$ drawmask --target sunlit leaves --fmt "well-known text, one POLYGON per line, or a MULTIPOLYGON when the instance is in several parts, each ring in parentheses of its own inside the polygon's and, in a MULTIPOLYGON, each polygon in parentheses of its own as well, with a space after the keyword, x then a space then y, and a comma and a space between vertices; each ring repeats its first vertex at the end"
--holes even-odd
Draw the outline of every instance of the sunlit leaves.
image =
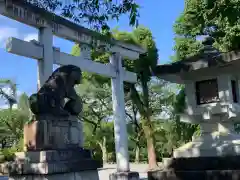
POLYGON ((133 26, 137 26, 138 24, 139 11, 139 7, 134 0, 113 1, 111 0, 71 0, 67 1, 59 0, 27 0, 35 5, 43 8, 49 11, 56 12, 60 13, 63 16, 72 20, 77 23, 84 24, 88 24, 97 30, 109 30, 107 22, 110 20, 118 20, 121 15, 125 14, 129 14, 129 24, 133 26))
MULTIPOLYGON (((212 36, 215 40, 214 46, 221 51, 225 52, 227 51, 239 49, 240 47, 240 2, 239 0, 185 0, 185 8, 183 12, 179 17, 176 22, 174 28, 176 35, 182 37, 187 38, 192 37, 190 38, 195 38, 200 35, 208 35, 212 36)), ((188 47, 191 48, 191 46, 188 47)))

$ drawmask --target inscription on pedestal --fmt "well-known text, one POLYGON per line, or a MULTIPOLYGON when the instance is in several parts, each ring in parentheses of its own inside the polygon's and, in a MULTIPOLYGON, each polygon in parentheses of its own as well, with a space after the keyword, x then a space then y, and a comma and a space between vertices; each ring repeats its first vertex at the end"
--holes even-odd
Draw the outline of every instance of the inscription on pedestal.
POLYGON ((48 120, 38 120, 31 123, 27 125, 25 125, 24 130, 24 146, 25 144, 27 150, 51 150, 62 149, 75 148, 80 147, 81 142, 81 138, 79 134, 81 134, 81 130, 78 121, 73 121, 58 119, 58 120, 51 118, 48 120))

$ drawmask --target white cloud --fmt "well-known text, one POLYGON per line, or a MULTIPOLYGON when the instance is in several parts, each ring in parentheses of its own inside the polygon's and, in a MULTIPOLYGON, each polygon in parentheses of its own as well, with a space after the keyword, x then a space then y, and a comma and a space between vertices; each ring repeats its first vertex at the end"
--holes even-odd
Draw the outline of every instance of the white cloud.
POLYGON ((25 34, 24 39, 25 41, 29 41, 34 40, 38 41, 38 34, 36 33, 31 33, 26 35, 25 34))
MULTIPOLYGON (((3 87, 2 90, 7 94, 10 96, 12 93, 11 88, 9 87, 3 87)), ((17 97, 21 95, 23 93, 20 91, 18 89, 16 93, 17 97)))
MULTIPOLYGON (((24 37, 24 41, 28 41, 28 42, 32 40, 34 40, 38 41, 38 33, 28 33, 30 34, 25 34, 24 37)), ((55 43, 55 38, 53 38, 53 46, 55 43)))
POLYGON ((0 47, 3 48, 5 47, 6 40, 10 37, 14 37, 18 38, 20 35, 17 29, 18 28, 7 27, 6 25, 5 27, 3 26, 1 27, 0 28, 0 47))
POLYGON ((24 39, 25 41, 38 40, 38 34, 36 33, 31 33, 27 34, 23 33, 20 33, 19 29, 17 28, 6 26, 0 26, 0 48, 5 48, 6 41, 9 37, 13 37, 21 39, 24 39))
POLYGON ((198 41, 202 41, 208 36, 206 35, 199 35, 201 36, 197 36, 196 39, 198 41))
MULTIPOLYGON (((0 109, 5 109, 9 108, 9 107, 8 103, 6 99, 1 97, 0 100, 0 109)), ((12 92, 10 88, 8 87, 3 87, 2 89, 4 92, 10 96, 12 96, 12 92)), ((19 96, 23 93, 21 91, 17 90, 16 95, 18 100, 19 96)), ((17 104, 15 104, 14 103, 13 108, 17 108, 17 104)))

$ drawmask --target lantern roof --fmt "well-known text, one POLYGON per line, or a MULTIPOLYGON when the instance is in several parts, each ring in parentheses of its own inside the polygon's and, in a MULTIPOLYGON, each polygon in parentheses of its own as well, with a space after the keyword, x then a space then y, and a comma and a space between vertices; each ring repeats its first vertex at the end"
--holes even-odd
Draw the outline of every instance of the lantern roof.
POLYGON ((153 71, 153 74, 160 77, 165 80, 178 83, 180 81, 180 77, 183 72, 186 76, 186 73, 190 73, 194 71, 197 71, 201 69, 207 69, 212 68, 221 67, 232 64, 233 63, 240 62, 240 51, 233 51, 225 53, 220 53, 217 49, 213 47, 214 39, 211 37, 207 37, 202 41, 203 47, 199 52, 199 53, 193 56, 188 57, 180 61, 175 62, 170 64, 166 64, 157 66, 153 71))

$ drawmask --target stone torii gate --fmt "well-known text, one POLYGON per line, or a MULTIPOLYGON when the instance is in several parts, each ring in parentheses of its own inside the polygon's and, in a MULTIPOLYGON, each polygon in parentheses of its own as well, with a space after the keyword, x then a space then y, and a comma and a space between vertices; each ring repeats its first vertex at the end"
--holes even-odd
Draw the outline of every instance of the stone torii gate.
POLYGON ((137 81, 136 74, 126 71, 122 66, 122 57, 126 57, 129 59, 134 60, 139 58, 139 54, 145 53, 145 50, 140 47, 111 39, 111 40, 96 32, 83 27, 76 24, 61 17, 34 6, 21 0, 0 0, 0 14, 38 29, 39 31, 39 41, 35 41, 28 42, 12 37, 8 39, 6 47, 7 51, 11 53, 38 60, 38 86, 40 87, 52 73, 53 69, 53 64, 64 65, 71 64, 80 67, 83 71, 87 71, 111 78, 114 119, 115 142, 117 163, 117 172, 129 172, 129 167, 128 142, 126 127, 125 105, 124 100, 123 81, 134 83, 137 81), (80 44, 81 54, 79 57, 74 56, 61 52, 59 48, 53 47, 53 35, 75 42, 80 44), (93 45, 95 48, 104 47, 104 51, 111 53, 110 64, 102 64, 91 60, 91 49, 93 45))

